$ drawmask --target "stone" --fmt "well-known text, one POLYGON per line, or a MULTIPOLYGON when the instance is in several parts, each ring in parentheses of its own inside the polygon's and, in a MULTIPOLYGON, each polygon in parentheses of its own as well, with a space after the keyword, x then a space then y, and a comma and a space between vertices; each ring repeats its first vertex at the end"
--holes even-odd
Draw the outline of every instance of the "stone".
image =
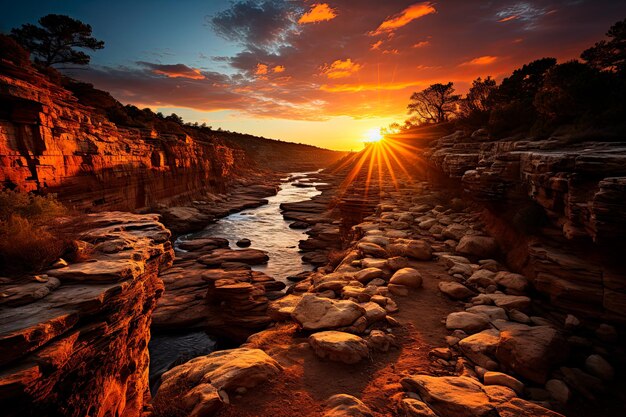
POLYGON ((393 271, 397 271, 398 270, 409 266, 409 263, 407 258, 402 256, 396 256, 388 258, 387 261, 387 267, 393 271))
POLYGON ((505 288, 508 293, 515 294, 521 294, 525 293, 529 285, 529 281, 525 276, 518 274, 506 271, 499 271, 495 276, 495 280, 498 285, 505 288))
POLYGON ((396 285, 400 285, 412 288, 420 288, 422 285, 422 277, 420 273, 416 270, 412 268, 402 268, 394 273, 389 282, 391 284, 396 285))
POLYGON ((209 254, 199 257, 196 261, 202 264, 215 267, 227 262, 240 262, 252 265, 257 265, 265 263, 270 259, 266 252, 255 249, 243 249, 239 250, 225 249, 216 249, 209 254))
POLYGON ((372 330, 368 336, 366 337, 366 341, 370 349, 374 351, 387 352, 391 346, 397 346, 397 343, 393 335, 386 333, 380 330, 372 330))
POLYGON ((368 325, 385 319, 387 312, 385 309, 378 304, 373 302, 368 302, 360 304, 365 310, 365 318, 367 319, 368 325))
POLYGON ((430 244, 423 240, 397 239, 394 243, 389 245, 388 248, 389 252, 394 255, 402 256, 424 261, 432 259, 433 250, 430 244))
POLYGON ((278 321, 284 321, 290 319, 293 311, 302 297, 290 294, 279 299, 272 301, 268 304, 267 311, 268 316, 273 320, 278 321))
POLYGON ((409 287, 402 285, 393 284, 389 284, 387 288, 388 288, 389 292, 394 295, 399 296, 405 297, 409 295, 409 287))
POLYGON ((456 312, 448 315, 446 321, 446 328, 450 330, 459 329, 469 334, 476 333, 489 327, 489 321, 483 315, 465 312, 456 312))
POLYGON ((239 240, 236 243, 237 246, 242 248, 246 248, 252 245, 250 239, 244 238, 239 240))
POLYGON ((496 357, 503 367, 533 382, 544 384, 551 370, 565 359, 567 355, 567 345, 565 339, 556 329, 546 326, 527 327, 521 324, 516 327, 505 330, 500 333, 500 339, 496 351, 496 357))
POLYGON ((570 390, 568 386, 562 380, 556 379, 549 379, 545 385, 545 389, 549 392, 551 397, 558 402, 562 404, 566 404, 570 398, 570 390))
POLYGON ((360 242, 357 247, 363 254, 371 256, 375 258, 387 258, 388 254, 386 250, 377 244, 365 242, 360 242))
POLYGON ((459 341, 458 345, 460 349, 466 357, 476 364, 484 368, 494 369, 492 357, 495 353, 498 344, 500 339, 500 331, 496 329, 487 329, 464 338, 459 341))
POLYGON ((366 283, 374 279, 383 277, 384 273, 381 269, 377 268, 366 268, 354 274, 354 279, 360 282, 366 283))
POLYGON ((490 321, 494 321, 499 319, 502 320, 509 320, 506 312, 503 308, 495 306, 485 305, 478 305, 466 309, 467 312, 485 315, 490 321))
POLYGON ((350 325, 357 319, 365 314, 365 309, 352 301, 345 300, 337 301, 325 298, 318 297, 313 294, 304 294, 294 309, 291 314, 293 319, 306 330, 312 330, 331 329, 350 325))
POLYGON ((569 330, 577 328, 580 324, 580 322, 578 318, 571 314, 567 314, 567 315, 564 322, 564 327, 569 330))
POLYGON ((514 390, 518 394, 522 394, 524 389, 524 384, 517 379, 511 376, 504 373, 498 372, 488 371, 484 374, 483 383, 486 385, 500 385, 508 387, 514 390))
POLYGON ((220 409, 224 402, 219 393, 223 391, 234 394, 239 387, 252 388, 267 381, 281 372, 282 368, 277 362, 260 349, 239 348, 227 350, 217 351, 205 356, 197 357, 164 373, 161 378, 161 384, 154 399, 154 404, 161 414, 172 413, 181 405, 187 415, 200 416, 210 415, 220 409))
POLYGON ((325 404, 326 410, 322 417, 374 417, 373 412, 360 400, 352 396, 345 394, 336 394, 328 399, 325 404))
POLYGON ((466 235, 461 238, 456 248, 456 252, 465 255, 475 256, 483 259, 492 257, 498 251, 498 246, 494 238, 485 236, 476 236, 466 235))
POLYGON ((618 339, 618 335, 617 331, 614 326, 605 323, 601 323, 595 332, 598 338, 603 341, 608 342, 614 342, 618 339))
POLYGON ((489 398, 482 389, 480 383, 470 377, 435 377, 423 375, 417 375, 409 377, 405 377, 401 381, 403 388, 408 391, 416 392, 437 415, 446 416, 483 417, 496 416, 495 408, 490 402, 489 398))
POLYGON ((401 412, 400 416, 409 417, 438 417, 432 410, 428 405, 421 401, 413 398, 405 398, 400 401, 399 408, 401 412))
POLYGON ((337 331, 326 331, 312 334, 309 338, 309 343, 318 357, 349 364, 356 363, 369 356, 369 349, 365 340, 358 336, 348 333, 337 331))
POLYGON ((528 324, 532 321, 531 320, 529 316, 520 311, 516 309, 511 309, 508 313, 509 318, 514 321, 519 323, 528 324))
POLYGON ((454 281, 441 281, 438 285, 439 290, 447 296, 452 299, 456 300, 460 300, 468 298, 475 293, 462 284, 454 281))
POLYGON ((615 372, 612 365, 606 361, 603 357, 597 354, 592 354, 586 358, 585 363, 585 368, 590 374, 595 376, 603 380, 608 381, 613 380, 615 372))
POLYGON ((471 284, 476 286, 485 288, 496 283, 494 277, 497 275, 493 272, 485 269, 481 269, 474 272, 467 281, 468 284, 471 284))
POLYGON ((520 310, 524 310, 528 309, 531 303, 531 299, 529 297, 503 294, 499 294, 487 294, 486 296, 497 306, 502 307, 507 310, 515 309, 520 310))

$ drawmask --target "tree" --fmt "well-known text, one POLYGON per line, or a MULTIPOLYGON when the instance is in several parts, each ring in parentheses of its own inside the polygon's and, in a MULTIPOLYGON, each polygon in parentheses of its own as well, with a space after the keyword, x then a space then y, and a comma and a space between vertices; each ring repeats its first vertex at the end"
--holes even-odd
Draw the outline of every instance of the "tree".
POLYGON ((614 24, 605 35, 611 39, 598 42, 592 47, 586 50, 581 54, 581 58, 593 67, 601 71, 626 72, 626 19, 614 24))
POLYGON ((463 107, 469 112, 486 112, 490 110, 493 101, 491 97, 496 88, 496 81, 489 76, 483 80, 480 77, 473 81, 472 86, 468 92, 465 99, 463 101, 463 107))
POLYGON ((442 123, 448 121, 450 116, 456 111, 457 104, 461 97, 454 94, 453 82, 450 82, 446 84, 436 83, 421 91, 413 93, 410 98, 411 101, 408 106, 409 114, 415 114, 422 122, 429 123, 442 123))
POLYGON ((104 48, 104 42, 92 37, 92 29, 90 25, 64 15, 50 14, 38 19, 39 26, 31 24, 25 24, 18 28, 12 29, 11 36, 19 43, 31 52, 36 63, 48 68, 53 65, 67 63, 81 65, 87 65, 90 61, 90 56, 74 48, 82 48, 96 50, 104 48))

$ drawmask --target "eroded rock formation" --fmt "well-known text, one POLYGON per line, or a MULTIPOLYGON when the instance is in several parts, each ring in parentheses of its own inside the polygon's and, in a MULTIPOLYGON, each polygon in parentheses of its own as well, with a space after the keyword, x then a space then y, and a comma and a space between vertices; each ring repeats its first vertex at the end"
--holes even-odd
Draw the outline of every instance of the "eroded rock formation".
POLYGON ((149 401, 148 378, 150 328, 153 309, 164 288, 158 273, 172 263, 174 254, 169 240, 170 232, 159 223, 156 215, 136 215, 119 212, 106 212, 87 216, 80 227, 85 231, 80 238, 91 248, 85 261, 49 271, 35 277, 23 277, 28 284, 5 279, 0 287, 4 295, 0 300, 0 404, 4 416, 102 416, 107 415, 138 416, 149 401))

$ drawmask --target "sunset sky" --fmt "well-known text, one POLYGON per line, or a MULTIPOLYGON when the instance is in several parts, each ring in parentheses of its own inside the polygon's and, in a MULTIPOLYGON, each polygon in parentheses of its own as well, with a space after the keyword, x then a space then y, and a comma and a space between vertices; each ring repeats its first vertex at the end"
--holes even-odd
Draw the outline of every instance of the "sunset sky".
POLYGON ((105 49, 93 53, 90 69, 71 72, 74 76, 112 93, 119 101, 168 113, 175 112, 188 121, 197 121, 226 129, 341 150, 360 150, 369 131, 405 119, 409 94, 434 82, 452 81, 461 93, 475 77, 491 75, 499 79, 530 60, 550 55, 562 60, 578 57, 581 51, 603 37, 610 25, 626 17, 626 1, 590 0, 483 1, 459 0, 421 2, 397 0, 261 1, 162 1, 74 0, 38 1, 20 0, 0 13, 0 31, 5 31, 50 13, 66 14, 92 25, 96 37, 106 42, 105 49))

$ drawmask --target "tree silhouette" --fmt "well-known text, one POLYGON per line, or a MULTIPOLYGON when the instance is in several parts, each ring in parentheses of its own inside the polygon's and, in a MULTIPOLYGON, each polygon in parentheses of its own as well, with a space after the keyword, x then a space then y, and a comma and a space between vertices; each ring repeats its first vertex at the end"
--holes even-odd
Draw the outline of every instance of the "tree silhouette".
POLYGON ((605 35, 611 39, 597 42, 594 46, 586 50, 581 54, 581 58, 593 67, 597 69, 618 72, 626 72, 626 19, 625 19, 614 24, 605 35))
POLYGON ((32 53, 35 62, 45 67, 49 67, 56 64, 68 63, 80 65, 87 65, 90 61, 90 56, 73 48, 83 48, 93 50, 104 48, 104 42, 92 37, 92 29, 90 25, 64 15, 50 14, 38 19, 39 26, 31 24, 25 24, 18 28, 12 29, 11 36, 32 53))
POLYGON ((448 121, 450 115, 456 111, 456 107, 461 95, 454 95, 453 83, 450 82, 446 84, 436 83, 421 91, 413 93, 410 98, 410 102, 408 106, 409 114, 415 114, 422 122, 429 123, 442 123, 448 121))

